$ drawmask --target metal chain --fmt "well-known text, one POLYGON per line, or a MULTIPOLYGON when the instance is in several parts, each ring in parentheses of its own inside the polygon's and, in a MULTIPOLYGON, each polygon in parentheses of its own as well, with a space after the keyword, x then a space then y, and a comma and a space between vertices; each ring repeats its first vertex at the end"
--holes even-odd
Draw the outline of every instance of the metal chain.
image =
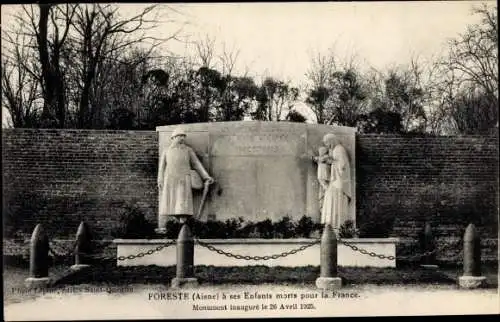
MULTIPOLYGON (((292 250, 278 254, 259 256, 255 256, 234 254, 215 247, 198 239, 195 240, 199 245, 217 253, 223 255, 237 259, 252 260, 265 260, 276 259, 297 253, 321 242, 319 238, 309 243, 292 250)), ((346 241, 341 238, 337 238, 338 242, 362 254, 381 259, 395 260, 396 256, 379 254, 374 252, 370 252, 365 249, 356 246, 346 241)), ((176 244, 177 240, 171 240, 162 245, 144 252, 141 252, 135 255, 119 256, 116 259, 119 261, 136 259, 152 254, 170 246, 176 244)), ((75 240, 72 249, 65 249, 66 254, 57 253, 54 249, 53 242, 49 242, 49 252, 55 257, 68 257, 74 255, 74 249, 77 245, 75 240)), ((409 256, 398 256, 398 259, 412 260, 428 256, 443 250, 446 247, 443 247, 422 253, 409 256)), ((91 256, 93 258, 106 261, 115 259, 115 257, 97 256, 91 256)), ((457 257, 461 254, 457 254, 453 258, 457 257)), ((81 254, 86 254, 82 252, 81 254)))
POLYGON ((130 259, 140 258, 145 256, 150 255, 163 249, 173 245, 178 241, 174 240, 170 240, 172 241, 167 242, 164 244, 157 247, 153 249, 151 249, 145 252, 141 252, 136 255, 120 256, 117 257, 117 260, 122 261, 127 259, 132 260, 130 259))
POLYGON ((320 243, 320 240, 318 239, 305 245, 300 246, 299 248, 293 249, 287 252, 283 252, 279 254, 268 255, 262 256, 254 256, 234 254, 225 251, 215 247, 214 246, 196 239, 196 241, 199 245, 217 253, 223 255, 237 259, 252 260, 264 260, 277 259, 281 257, 285 257, 290 255, 295 254, 308 248, 316 244, 320 243))
MULTIPOLYGON (((339 238, 338 237, 338 241, 342 242, 344 245, 350 247, 353 251, 357 251, 361 253, 361 254, 368 255, 372 257, 377 257, 381 259, 385 259, 392 260, 396 259, 396 257, 391 255, 387 256, 388 255, 378 254, 374 252, 368 252, 367 250, 360 248, 345 241, 339 238)), ((433 249, 435 250, 425 252, 420 254, 417 254, 409 256, 398 256, 397 259, 402 260, 400 259, 407 260, 413 260, 432 255, 432 254, 440 252, 448 248, 445 246, 438 248, 433 249)), ((452 256, 452 260, 453 259, 457 258, 460 254, 459 254, 452 256)))
POLYGON ((377 258, 383 259, 394 260, 395 258, 396 257, 391 255, 387 256, 382 254, 378 254, 374 252, 368 252, 367 250, 360 248, 345 241, 339 238, 338 237, 338 241, 342 242, 343 245, 350 247, 353 251, 357 251, 361 253, 361 254, 368 255, 372 257, 379 257, 377 258))
MULTIPOLYGON (((238 259, 251 260, 262 260, 277 259, 281 257, 285 257, 292 254, 295 254, 316 244, 320 243, 320 239, 317 239, 310 243, 302 246, 296 249, 278 254, 261 256, 255 256, 234 254, 215 247, 214 246, 196 239, 196 241, 199 245, 204 247, 219 254, 238 259)), ((381 259, 395 260, 396 256, 380 254, 374 252, 370 252, 365 249, 356 246, 342 239, 338 238, 339 242, 355 251, 356 251, 362 254, 381 259)), ((414 255, 406 257, 399 256, 396 258, 406 260, 422 258, 433 254, 443 250, 444 247, 419 254, 414 255)))
MULTIPOLYGON (((176 244, 176 240, 171 240, 155 248, 149 250, 145 252, 141 252, 135 255, 121 256, 116 257, 112 256, 113 257, 105 256, 100 256, 83 252, 80 252, 80 254, 87 255, 94 259, 98 259, 104 261, 114 260, 116 259, 120 261, 127 260, 131 260, 136 258, 140 258, 145 256, 150 255, 163 249, 176 244)), ((75 252, 74 250, 67 250, 66 254, 57 253, 54 248, 52 241, 49 244, 49 252, 55 257, 64 257, 73 256, 75 252)), ((73 249, 76 246, 76 242, 75 240, 73 249)), ((106 245, 103 249, 108 246, 106 245)))

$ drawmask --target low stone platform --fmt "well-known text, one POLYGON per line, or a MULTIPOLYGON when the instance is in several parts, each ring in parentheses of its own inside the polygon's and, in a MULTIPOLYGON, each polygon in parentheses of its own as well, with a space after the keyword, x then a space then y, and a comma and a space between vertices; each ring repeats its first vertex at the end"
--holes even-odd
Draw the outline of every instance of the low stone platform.
MULTIPOLYGON (((320 266, 320 243, 316 244, 294 254, 269 260, 252 260, 238 259, 219 254, 195 243, 194 254, 194 265, 235 266, 243 266, 262 265, 271 266, 298 267, 312 265, 320 266)), ((201 241, 226 252, 244 256, 269 256, 290 251, 311 243, 313 239, 206 239, 201 241)), ((396 267, 396 259, 382 259, 355 251, 340 242, 338 246, 338 265, 349 267, 396 267)), ((173 245, 155 253, 138 258, 117 261, 117 266, 141 266, 154 265, 168 267, 176 264, 176 246, 173 245)), ((400 242, 398 238, 357 238, 344 240, 352 245, 364 250, 387 256, 396 256, 396 244, 400 242)), ((163 239, 114 239, 114 243, 117 247, 117 257, 133 255, 153 249, 167 242, 163 239)))

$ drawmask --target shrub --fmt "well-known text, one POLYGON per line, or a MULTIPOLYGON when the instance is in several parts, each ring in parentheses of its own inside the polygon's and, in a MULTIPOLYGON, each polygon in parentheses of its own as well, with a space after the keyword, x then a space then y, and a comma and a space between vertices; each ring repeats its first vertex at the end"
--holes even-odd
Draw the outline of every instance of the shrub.
POLYGON ((314 223, 310 217, 304 215, 301 218, 298 222, 295 228, 295 232, 297 237, 301 237, 308 238, 310 237, 312 232, 316 228, 314 223))
MULTIPOLYGON (((304 216, 296 222, 292 220, 289 216, 285 216, 275 223, 269 219, 257 222, 245 221, 243 217, 235 218, 231 218, 224 221, 216 220, 201 221, 193 218, 189 219, 189 225, 194 236, 201 239, 254 238, 262 238, 266 239, 279 238, 296 238, 301 237, 310 238, 313 233, 322 231, 322 224, 318 223, 314 223, 310 217, 304 216)), ((147 238, 155 235, 154 230, 154 225, 145 220, 144 215, 138 207, 129 206, 123 215, 117 230, 116 235, 120 238, 147 238)), ((167 233, 165 238, 172 239, 177 238, 182 225, 178 220, 172 217, 167 220, 166 227, 167 233)))
POLYGON ((200 228, 194 232, 199 232, 199 238, 222 239, 227 238, 229 233, 226 228, 225 223, 221 221, 211 221, 203 222, 197 221, 200 228))
POLYGON ((352 238, 357 237, 359 236, 359 232, 354 226, 354 222, 351 220, 347 220, 340 226, 339 231, 339 237, 342 238, 352 238))
POLYGON ((123 207, 124 211, 119 218, 119 223, 115 230, 113 234, 115 237, 122 238, 150 238, 155 236, 155 225, 147 220, 144 213, 137 205, 133 204, 125 204, 123 207))
POLYGON ((364 221, 362 217, 358 222, 359 226, 359 236, 366 238, 384 238, 389 237, 393 230, 395 220, 395 216, 389 214, 389 215, 380 216, 376 218, 366 218, 364 221))
POLYGON ((180 222, 177 220, 173 218, 169 219, 168 218, 166 225, 166 238, 171 239, 176 239, 178 236, 181 226, 180 222))
POLYGON ((242 228, 238 231, 238 235, 237 238, 260 238, 260 236, 256 228, 255 223, 251 222, 253 221, 249 221, 245 223, 244 223, 242 228))
POLYGON ((260 238, 264 238, 269 239, 274 238, 274 226, 271 220, 270 219, 266 219, 266 220, 259 222, 258 221, 255 225, 256 231, 260 238))
POLYGON ((242 224, 244 222, 244 218, 242 217, 237 218, 239 219, 234 219, 234 218, 226 220, 225 223, 225 229, 227 236, 226 238, 236 238, 240 237, 241 234, 242 224))
POLYGON ((275 223, 274 224, 274 237, 277 238, 289 238, 296 237, 295 234, 295 228, 296 226, 290 218, 289 216, 285 216, 279 221, 275 223))

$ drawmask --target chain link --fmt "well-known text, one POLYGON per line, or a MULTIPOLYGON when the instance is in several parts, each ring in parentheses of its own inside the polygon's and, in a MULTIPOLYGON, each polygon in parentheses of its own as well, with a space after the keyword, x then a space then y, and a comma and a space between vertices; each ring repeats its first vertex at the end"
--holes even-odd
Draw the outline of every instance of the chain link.
POLYGON ((120 261, 136 259, 137 258, 141 258, 145 256, 153 254, 163 249, 173 245, 176 244, 176 240, 172 240, 170 241, 169 241, 164 244, 158 246, 145 252, 141 252, 135 255, 119 256, 118 257, 112 256, 102 256, 90 255, 91 258, 96 259, 100 261, 112 261, 116 260, 120 261))
MULTIPOLYGON (((141 252, 135 255, 120 256, 116 257, 112 256, 102 256, 86 253, 81 251, 80 254, 85 255, 89 255, 91 258, 100 260, 105 261, 115 260, 116 259, 120 261, 127 260, 131 260, 137 258, 141 258, 145 256, 153 254, 163 249, 176 244, 176 240, 172 240, 156 247, 145 252, 141 252)), ((49 242, 49 252, 55 257, 66 257, 73 256, 75 253, 74 249, 76 246, 76 241, 75 241, 72 249, 66 249, 67 253, 65 254, 60 253, 56 252, 54 246, 53 242, 49 242)))
MULTIPOLYGON (((278 254, 261 256, 256 256, 233 254, 229 252, 225 251, 214 246, 196 239, 196 241, 199 245, 217 253, 225 256, 230 257, 237 259, 252 260, 265 260, 276 259, 300 252, 316 244, 320 243, 320 239, 317 239, 308 244, 292 250, 278 254)), ((395 260, 397 256, 380 254, 373 252, 368 251, 339 238, 337 240, 354 251, 372 257, 376 257, 380 259, 395 260)), ((405 257, 398 256, 397 258, 400 260, 413 260, 429 256, 445 249, 445 247, 437 248, 431 251, 428 251, 423 253, 405 257)))
MULTIPOLYGON (((338 241, 343 243, 346 246, 350 247, 353 251, 357 251, 362 254, 367 255, 373 257, 377 257, 381 259, 395 260, 396 258, 395 256, 389 255, 378 254, 374 252, 369 252, 366 250, 358 247, 349 243, 342 239, 338 238, 338 241)), ((437 248, 431 251, 427 251, 423 253, 409 256, 397 256, 397 260, 406 260, 410 261, 418 259, 442 252, 448 248, 444 245, 443 247, 437 248)), ((452 259, 458 258, 460 254, 452 256, 452 259)), ((449 247, 454 247, 453 245, 449 247)))
MULTIPOLYGON (((302 251, 316 244, 320 243, 320 239, 316 239, 309 243, 301 246, 295 249, 277 254, 260 256, 255 256, 234 254, 225 251, 207 243, 203 242, 198 239, 194 240, 201 246, 218 253, 218 254, 237 259, 252 260, 266 260, 282 258, 302 251)), ((166 248, 176 244, 177 240, 172 240, 145 252, 141 252, 135 255, 120 256, 116 257, 96 256, 89 253, 90 257, 104 261, 113 260, 117 259, 118 261, 131 260, 154 254, 166 248)), ((348 247, 352 250, 371 257, 375 257, 382 259, 395 260, 396 256, 380 254, 373 252, 371 252, 350 243, 337 236, 337 241, 348 247)), ((445 249, 447 247, 436 248, 436 249, 419 254, 408 256, 398 256, 398 260, 413 260, 432 255, 445 249)), ((49 243, 49 252, 55 257, 66 257, 73 256, 76 245, 76 241, 74 241, 72 249, 65 249, 66 254, 55 252, 53 241, 49 243)), ((457 254, 452 258, 457 258, 461 254, 457 254)), ((85 254, 82 251, 81 254, 85 254)))
POLYGON ((230 257, 237 259, 252 260, 265 260, 276 259, 294 254, 295 254, 308 248, 321 242, 319 239, 313 241, 305 245, 300 246, 299 248, 293 249, 289 251, 278 254, 269 255, 261 256, 254 256, 234 254, 215 247, 214 246, 196 239, 196 241, 199 245, 217 253, 225 256, 230 257))
POLYGON ((340 238, 336 239, 344 245, 350 248, 354 251, 360 252, 360 253, 364 255, 368 255, 372 257, 377 257, 381 259, 395 260, 395 256, 389 255, 378 254, 374 252, 368 252, 367 250, 360 248, 345 241, 340 238))
POLYGON ((150 255, 163 249, 173 245, 177 242, 176 240, 173 240, 169 241, 164 244, 158 246, 145 252, 141 252, 135 255, 119 256, 115 258, 120 261, 127 260, 131 260, 137 258, 141 258, 145 256, 150 255))

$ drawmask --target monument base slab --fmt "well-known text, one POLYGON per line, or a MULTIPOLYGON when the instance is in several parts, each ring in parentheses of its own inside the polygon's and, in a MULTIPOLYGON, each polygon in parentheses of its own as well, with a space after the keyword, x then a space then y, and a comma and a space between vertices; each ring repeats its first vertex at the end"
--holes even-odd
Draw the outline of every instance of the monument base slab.
POLYGON ((424 264, 420 265, 420 267, 426 269, 430 269, 435 270, 439 268, 439 266, 438 265, 430 264, 424 264))
POLYGON ((322 289, 329 290, 333 290, 338 289, 342 287, 342 281, 340 277, 321 277, 317 278, 315 283, 317 287, 317 288, 322 289))
MULTIPOLYGON (((196 243, 194 247, 194 265, 219 266, 229 267, 234 266, 259 266, 263 265, 271 267, 282 266, 287 267, 320 266, 320 243, 316 244, 292 256, 283 257, 267 260, 253 260, 243 261, 238 259, 224 257, 196 243)), ((400 239, 395 238, 354 238, 352 239, 345 239, 349 244, 377 254, 395 257, 391 260, 368 256, 354 251, 349 247, 338 243, 338 265, 348 267, 396 267, 396 246, 400 239)), ((245 256, 281 254, 309 244, 315 240, 311 238, 295 239, 257 239, 247 238, 245 239, 201 239, 201 241, 228 252, 245 256)), ((176 266, 176 246, 172 245, 150 255, 138 258, 121 260, 116 261, 117 266, 142 266, 155 265, 163 267, 176 266)), ((164 239, 115 239, 114 243, 117 247, 117 257, 135 255, 141 252, 146 252, 164 244, 170 240, 164 239)))
POLYGON ((171 284, 172 288, 193 288, 198 286, 199 284, 197 278, 194 277, 190 278, 179 278, 175 277, 177 278, 173 278, 171 284))
POLYGON ((45 277, 39 278, 30 277, 25 279, 25 286, 28 288, 47 288, 51 281, 49 277, 45 277))
POLYGON ((460 276, 458 282, 459 282, 459 286, 460 288, 471 289, 478 288, 484 286, 484 285, 486 281, 486 277, 482 276, 460 276))
POLYGON ((167 233, 167 229, 165 228, 157 228, 154 230, 156 234, 162 235, 166 235, 167 233))

